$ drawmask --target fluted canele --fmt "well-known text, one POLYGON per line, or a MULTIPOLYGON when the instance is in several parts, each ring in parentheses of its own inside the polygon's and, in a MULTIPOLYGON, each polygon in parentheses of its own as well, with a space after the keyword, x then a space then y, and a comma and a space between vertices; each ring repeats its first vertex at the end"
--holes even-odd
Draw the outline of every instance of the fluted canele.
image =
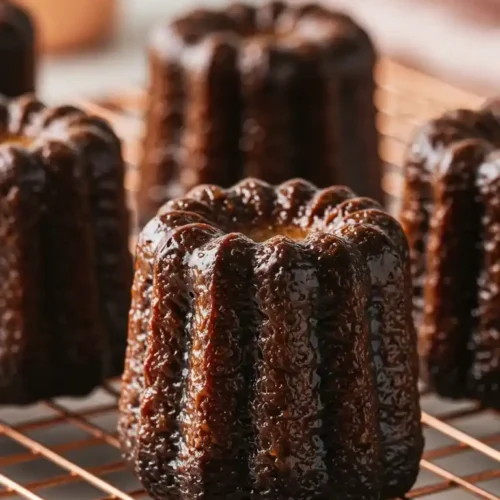
POLYGON ((274 2, 257 6, 234 4, 222 11, 199 9, 155 30, 150 45, 150 70, 143 157, 140 167, 140 185, 138 202, 141 223, 146 223, 166 200, 181 196, 197 184, 212 183, 227 187, 248 176, 259 178, 274 184, 296 177, 303 177, 323 188, 337 183, 348 185, 358 193, 382 201, 381 164, 378 153, 378 136, 375 124, 374 85, 373 73, 376 55, 368 35, 348 17, 316 5, 294 6, 274 2))
POLYGON ((126 343, 127 323, 133 272, 132 260, 128 249, 129 217, 125 204, 124 171, 120 142, 105 122, 70 106, 49 108, 30 97, 23 97, 9 102, 0 100, 0 404, 24 404, 59 395, 84 395, 100 384, 106 376, 121 375, 126 343))
POLYGON ((498 270, 500 255, 500 208, 500 117, 497 113, 497 107, 492 103, 477 111, 461 110, 450 112, 430 122, 419 131, 409 151, 405 167, 405 178, 402 209, 400 218, 409 241, 414 288, 414 314, 419 333, 422 373, 429 384, 442 396, 456 399, 465 397, 480 400, 484 405, 500 408, 500 274, 498 270))
POLYGON ((10 97, 16 97, 35 90, 35 29, 32 19, 25 10, 11 1, 0 0, 0 65, 3 69, 0 75, 0 94, 10 97))
POLYGON ((400 226, 371 199, 356 197, 348 187, 332 187, 321 190, 301 179, 274 186, 249 178, 226 190, 214 185, 199 186, 182 198, 168 202, 143 230, 139 238, 129 326, 129 341, 120 402, 119 435, 124 451, 150 495, 157 500, 197 498, 266 499, 386 499, 403 496, 415 482, 423 445, 417 384, 418 368, 416 336, 411 317, 411 282, 407 242, 400 226))

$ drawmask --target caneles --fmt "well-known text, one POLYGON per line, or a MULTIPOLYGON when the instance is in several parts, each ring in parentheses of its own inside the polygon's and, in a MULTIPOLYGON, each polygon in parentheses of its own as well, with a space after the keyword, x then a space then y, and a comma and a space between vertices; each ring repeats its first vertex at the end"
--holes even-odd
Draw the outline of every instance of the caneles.
POLYGON ((0 75, 0 93, 8 97, 16 97, 26 93, 35 92, 35 29, 30 15, 22 8, 7 0, 0 0, 0 65, 3 69, 0 75))
POLYGON ((125 204, 124 171, 120 142, 107 123, 71 106, 48 108, 31 97, 22 97, 10 102, 0 100, 0 404, 28 404, 41 399, 64 395, 85 395, 102 382, 105 377, 122 373, 126 342, 128 313, 133 272, 131 255, 128 249, 129 215, 125 204))
POLYGON ((494 102, 477 111, 463 109, 449 112, 425 125, 418 133, 408 153, 404 173, 405 177, 402 208, 400 219, 409 241, 414 288, 414 314, 419 334, 422 374, 431 387, 441 396, 454 399, 471 398, 479 401, 486 406, 500 408, 500 234, 500 116, 494 102))
POLYGON ((181 196, 198 184, 212 183, 228 187, 249 175, 277 185, 294 177, 304 177, 321 187, 344 183, 360 194, 382 201, 381 173, 374 101, 374 69, 376 53, 368 35, 349 17, 314 4, 295 6, 273 1, 257 6, 234 4, 222 11, 197 9, 154 31, 149 50, 150 81, 147 96, 146 125, 138 200, 141 223, 146 223, 166 200, 181 196))
POLYGON ((411 488, 417 475, 423 444, 417 383, 418 369, 416 338, 411 316, 411 282, 407 244, 400 225, 369 198, 358 198, 346 187, 319 189, 304 180, 294 180, 275 187, 249 178, 226 190, 214 185, 198 186, 185 197, 168 202, 144 229, 139 238, 129 326, 129 341, 120 402, 119 434, 123 449, 149 494, 157 500, 183 498, 376 500, 403 496, 411 488))

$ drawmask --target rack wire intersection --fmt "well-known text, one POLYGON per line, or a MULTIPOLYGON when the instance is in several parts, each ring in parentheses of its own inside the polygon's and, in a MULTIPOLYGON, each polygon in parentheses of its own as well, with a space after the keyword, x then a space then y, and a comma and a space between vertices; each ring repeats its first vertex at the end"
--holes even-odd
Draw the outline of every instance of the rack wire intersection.
MULTIPOLYGON (((111 381, 85 400, 61 399, 43 402, 29 408, 0 408, 0 499, 59 500, 128 500, 149 498, 122 459, 116 434, 118 381, 111 381)), ((440 401, 430 393, 422 395, 423 417, 427 442, 418 482, 407 499, 419 498, 459 500, 477 498, 492 500, 500 500, 500 414, 485 410, 472 403, 454 404, 440 401)), ((388 61, 383 61, 378 68, 378 89, 379 128, 382 135, 381 154, 386 166, 383 185, 392 209, 397 206, 401 177, 400 168, 403 152, 415 125, 446 109, 461 107, 477 107, 482 99, 388 61)), ((80 106, 109 120, 124 141, 124 153, 129 165, 126 186, 132 201, 137 179, 136 165, 140 149, 141 119, 144 95, 140 90, 129 90, 100 102, 77 102, 80 106)))

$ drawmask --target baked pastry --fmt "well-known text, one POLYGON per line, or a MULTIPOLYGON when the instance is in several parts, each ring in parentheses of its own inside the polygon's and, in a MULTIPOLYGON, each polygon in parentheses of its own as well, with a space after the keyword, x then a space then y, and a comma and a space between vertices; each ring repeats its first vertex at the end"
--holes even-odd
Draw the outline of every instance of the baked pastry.
POLYGON ((0 76, 0 94, 10 97, 15 97, 35 90, 35 30, 30 16, 25 10, 9 1, 0 1, 0 67, 4 68, 0 76))
POLYGON ((500 117, 491 105, 477 111, 461 110, 450 112, 426 124, 418 133, 409 151, 404 173, 405 178, 402 208, 400 218, 409 240, 414 288, 414 315, 419 332, 423 374, 428 383, 442 396, 452 398, 474 398, 489 406, 500 408, 500 277, 498 265, 500 256, 499 210, 500 194, 500 117))
POLYGON ((23 404, 61 395, 85 395, 107 376, 122 374, 133 268, 128 245, 129 216, 126 208, 123 183, 124 169, 119 141, 106 122, 69 106, 48 108, 30 97, 23 97, 9 103, 0 101, 0 333, 0 404, 23 404))
POLYGON ((306 181, 294 180, 274 188, 263 182, 248 178, 227 191, 212 185, 196 187, 187 196, 167 203, 156 217, 146 225, 139 238, 129 326, 129 341, 120 402, 119 435, 126 455, 152 498, 165 500, 170 498, 369 499, 401 497, 411 488, 416 477, 422 446, 417 378, 418 362, 412 317, 407 244, 399 224, 370 199, 357 197, 346 187, 318 190, 306 181))
POLYGON ((249 175, 276 184, 294 177, 304 177, 322 188, 335 184, 346 184, 362 195, 382 200, 381 173, 375 117, 373 72, 376 56, 368 35, 348 17, 316 5, 296 6, 273 2, 258 6, 235 4, 222 11, 198 9, 155 31, 150 46, 150 84, 147 100, 146 125, 138 201, 141 223, 147 222, 165 201, 183 195, 197 184, 212 183, 227 187, 249 175))

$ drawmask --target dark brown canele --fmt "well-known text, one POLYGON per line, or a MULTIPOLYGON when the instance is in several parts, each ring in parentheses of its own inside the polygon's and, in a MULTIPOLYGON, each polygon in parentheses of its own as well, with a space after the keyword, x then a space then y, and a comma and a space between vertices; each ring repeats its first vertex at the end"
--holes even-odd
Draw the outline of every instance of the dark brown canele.
POLYGON ((0 75, 0 94, 10 97, 16 97, 35 90, 35 34, 32 20, 25 10, 6 0, 0 0, 0 65, 2 71, 0 75))
POLYGON ((155 31, 150 46, 150 74, 145 135, 138 202, 141 222, 146 223, 166 200, 181 196, 197 184, 214 183, 227 187, 248 176, 254 177, 276 184, 294 177, 304 177, 321 187, 344 183, 360 194, 382 201, 381 174, 375 118, 373 69, 376 59, 375 51, 367 34, 349 18, 316 5, 290 6, 275 2, 257 7, 235 4, 222 11, 196 10, 155 31))
POLYGON ((124 451, 150 495, 157 500, 179 498, 372 500, 402 497, 414 484, 423 446, 417 385, 418 365, 416 338, 411 316, 411 281, 407 243, 400 225, 369 198, 358 198, 346 187, 333 187, 320 190, 306 181, 296 180, 275 187, 249 178, 227 190, 211 185, 198 186, 184 197, 168 202, 143 230, 139 238, 129 326, 129 340, 120 404, 119 434, 124 451))
POLYGON ((124 170, 120 142, 106 123, 73 107, 48 108, 30 97, 22 97, 11 102, 0 101, 0 333, 0 404, 24 404, 55 396, 87 394, 108 376, 122 374, 133 271, 131 256, 128 250, 129 220, 123 184, 124 170))
POLYGON ((495 114, 499 107, 492 103, 477 111, 461 110, 450 112, 430 122, 419 131, 409 151, 405 167, 405 177, 401 221, 409 241, 414 288, 414 313, 419 335, 422 373, 429 384, 441 396, 455 399, 473 398, 490 407, 500 408, 500 125, 500 115, 495 114))

